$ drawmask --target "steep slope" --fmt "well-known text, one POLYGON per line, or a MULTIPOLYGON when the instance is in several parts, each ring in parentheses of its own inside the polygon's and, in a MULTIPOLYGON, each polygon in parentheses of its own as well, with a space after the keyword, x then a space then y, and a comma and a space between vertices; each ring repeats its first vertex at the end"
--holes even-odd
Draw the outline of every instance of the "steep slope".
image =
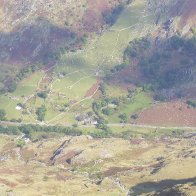
POLYGON ((196 15, 195 10, 195 2, 191 1, 160 1, 158 4, 152 1, 148 4, 156 13, 156 20, 157 28, 149 32, 149 34, 141 39, 136 39, 130 42, 128 47, 124 52, 124 64, 117 73, 114 69, 110 70, 116 73, 110 73, 107 77, 109 80, 113 78, 120 83, 130 83, 142 86, 147 89, 155 91, 155 97, 160 100, 185 97, 190 98, 195 98, 196 94, 196 80, 195 76, 196 66, 195 62, 196 44, 196 35, 195 30, 196 24, 195 19, 196 15), (126 72, 125 78, 122 76, 126 72))
POLYGON ((0 62, 5 70, 5 74, 9 77, 5 82, 4 77, 0 77, 1 86, 5 86, 5 88, 0 87, 3 91, 7 91, 8 85, 12 80, 16 80, 14 74, 9 74, 9 67, 7 70, 5 66, 14 65, 17 73, 17 67, 21 68, 25 66, 29 66, 33 64, 37 64, 41 67, 54 65, 62 54, 67 53, 67 51, 74 51, 81 48, 81 47, 86 41, 88 36, 91 36, 92 34, 101 32, 105 24, 104 13, 111 12, 116 7, 124 1, 114 1, 111 2, 107 0, 101 1, 84 0, 80 1, 64 1, 58 0, 54 1, 38 0, 27 0, 23 1, 11 0, 6 1, 2 0, 0 2, 0 45, 1 49, 0 54, 0 62), (95 2, 97 6, 93 6, 95 2))
MULTIPOLYGON (((112 1, 106 0, 101 1, 95 0, 96 1, 88 0, 80 0, 82 1, 68 0, 64 1, 58 0, 52 1, 54 0, 24 0, 26 1, 18 0, 20 1, 14 0, 1 0, 0 4, 1 10, 1 21, 0 30, 4 32, 8 32, 12 31, 18 27, 24 25, 24 23, 28 24, 40 17, 44 18, 57 26, 63 27, 66 25, 72 29, 79 30, 85 29, 86 24, 93 26, 97 25, 95 21, 88 22, 92 17, 97 18, 98 25, 103 24, 103 20, 102 13, 113 8, 123 1, 121 0, 120 1, 116 0, 112 1)), ((95 28, 99 30, 98 26, 95 28)))

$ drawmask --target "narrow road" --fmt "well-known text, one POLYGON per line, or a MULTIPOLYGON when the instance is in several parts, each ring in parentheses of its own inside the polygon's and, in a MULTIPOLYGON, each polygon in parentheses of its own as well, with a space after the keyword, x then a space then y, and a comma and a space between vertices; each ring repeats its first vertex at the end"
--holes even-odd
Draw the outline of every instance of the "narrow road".
MULTIPOLYGON (((149 129, 147 128, 158 129, 178 129, 191 130, 196 131, 196 127, 177 126, 173 127, 169 126, 159 126, 149 125, 137 124, 133 124, 125 123, 127 124, 121 123, 114 123, 112 124, 107 124, 108 127, 127 127, 140 128, 144 128, 149 129)), ((1 120, 0 125, 9 126, 13 126, 30 125, 34 125, 51 126, 57 126, 70 127, 73 125, 71 124, 53 124, 51 123, 47 124, 43 122, 37 123, 22 123, 14 122, 2 121, 1 120)), ((77 127, 82 128, 93 128, 96 126, 94 125, 80 125, 77 127)))

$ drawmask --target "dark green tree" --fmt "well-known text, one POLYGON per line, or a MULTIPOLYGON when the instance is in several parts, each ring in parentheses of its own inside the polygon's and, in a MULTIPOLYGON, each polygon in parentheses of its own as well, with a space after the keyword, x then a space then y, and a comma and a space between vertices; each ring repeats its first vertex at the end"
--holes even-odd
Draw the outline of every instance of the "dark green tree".
POLYGON ((0 121, 2 121, 6 119, 6 114, 5 110, 1 109, 0 110, 0 121))
POLYGON ((44 121, 45 118, 46 108, 43 104, 41 107, 37 108, 36 115, 37 113, 37 119, 40 121, 44 121))

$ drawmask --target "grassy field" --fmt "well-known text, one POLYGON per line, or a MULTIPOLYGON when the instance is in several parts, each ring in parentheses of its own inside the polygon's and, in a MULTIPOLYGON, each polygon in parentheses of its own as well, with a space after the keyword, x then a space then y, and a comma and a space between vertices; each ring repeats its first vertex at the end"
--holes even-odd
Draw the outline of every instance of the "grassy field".
POLYGON ((0 95, 0 109, 4 109, 6 111, 7 117, 8 119, 17 118, 21 116, 21 113, 20 112, 16 110, 16 107, 19 101, 13 100, 11 99, 7 96, 2 95, 1 97, 0 95))
POLYGON ((36 91, 38 83, 43 76, 44 74, 44 72, 40 71, 35 73, 34 73, 20 82, 15 92, 10 95, 14 96, 18 96, 22 97, 30 95, 36 91))
POLYGON ((148 33, 148 29, 152 28, 154 25, 154 17, 146 8, 146 1, 140 0, 136 0, 132 5, 126 8, 122 13, 115 24, 106 31, 100 36, 95 36, 93 41, 89 42, 83 50, 72 53, 66 54, 62 57, 58 67, 56 68, 58 71, 63 69, 64 70, 71 71, 81 69, 92 69, 98 66, 102 68, 102 69, 114 66, 122 61, 123 52, 129 42, 134 39, 142 36, 148 33))
POLYGON ((139 111, 140 110, 150 106, 152 102, 151 98, 149 97, 151 96, 149 96, 143 92, 136 94, 132 101, 131 102, 131 103, 126 106, 122 111, 123 112, 129 115, 139 111))
POLYGON ((120 121, 119 115, 125 113, 128 117, 128 122, 130 122, 130 116, 136 113, 137 113, 143 109, 150 107, 150 106, 152 102, 152 98, 147 94, 143 92, 140 92, 135 95, 130 102, 131 103, 123 104, 122 104, 114 114, 110 116, 108 116, 108 119, 109 123, 121 122, 120 121))

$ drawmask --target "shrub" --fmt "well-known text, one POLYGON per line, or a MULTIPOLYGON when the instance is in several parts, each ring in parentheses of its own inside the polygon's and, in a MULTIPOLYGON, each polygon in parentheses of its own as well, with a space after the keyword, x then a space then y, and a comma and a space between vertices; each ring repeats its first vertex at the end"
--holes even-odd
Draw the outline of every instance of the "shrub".
POLYGON ((130 116, 132 117, 131 118, 135 120, 138 118, 138 114, 134 114, 130 116))
POLYGON ((128 119, 127 114, 123 113, 124 114, 120 114, 119 117, 120 118, 122 123, 126 123, 128 119))
POLYGON ((41 107, 37 108, 36 115, 37 113, 37 119, 40 121, 44 121, 46 110, 45 106, 43 104, 41 107))
POLYGON ((48 95, 47 94, 46 92, 39 92, 38 91, 37 96, 43 99, 46 99, 48 95))
POLYGON ((111 25, 113 25, 117 20, 119 16, 122 12, 124 8, 124 5, 121 4, 119 5, 110 12, 105 12, 103 15, 104 21, 105 19, 106 24, 111 25))
POLYGON ((194 108, 196 108, 196 101, 190 100, 189 101, 188 99, 187 104, 194 108))
POLYGON ((0 121, 2 121, 6 119, 5 116, 6 118, 6 113, 4 109, 0 109, 0 121))
POLYGON ((9 84, 7 88, 8 92, 12 93, 13 92, 15 91, 17 86, 16 81, 12 80, 9 82, 9 84))
POLYGON ((22 148, 25 144, 25 141, 23 139, 19 139, 17 142, 17 147, 18 147, 22 148))

